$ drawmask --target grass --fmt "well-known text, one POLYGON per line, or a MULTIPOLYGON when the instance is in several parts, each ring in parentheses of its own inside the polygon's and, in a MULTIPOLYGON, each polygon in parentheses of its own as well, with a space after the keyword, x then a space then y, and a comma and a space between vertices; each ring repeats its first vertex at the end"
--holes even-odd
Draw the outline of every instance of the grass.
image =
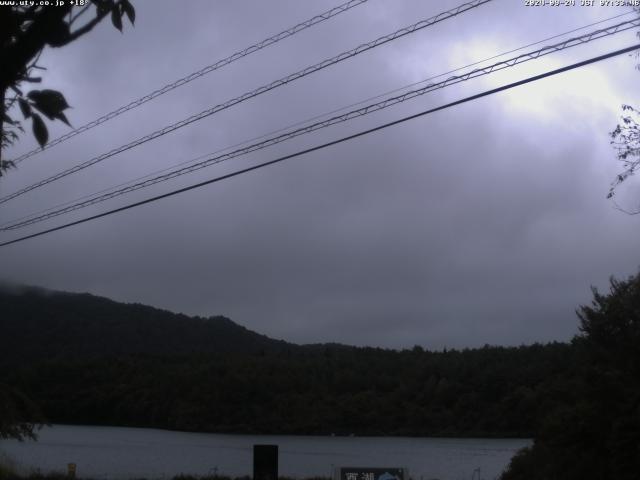
MULTIPOLYGON (((12 468, 3 463, 0 463, 0 480, 70 480, 66 473, 57 472, 53 472, 45 474, 38 472, 32 473, 28 475, 20 475, 16 472, 15 467, 12 468)), ((194 476, 192 475, 179 475, 173 477, 172 480, 251 480, 250 476, 238 477, 233 477, 217 475, 194 476)), ((322 477, 312 477, 303 480, 329 480, 328 478, 322 477)), ((279 480, 302 480, 300 479, 294 479, 287 477, 279 477, 279 480)), ((76 477, 76 480, 92 480, 92 479, 84 477, 76 477)), ((143 478, 133 478, 129 480, 152 480, 143 478)))
POLYGON ((14 460, 5 454, 0 451, 0 480, 11 480, 19 477, 17 473, 17 466, 14 460))
MULTIPOLYGON (((27 474, 20 474, 18 466, 15 461, 5 454, 0 451, 0 480, 70 480, 66 472, 57 472, 43 473, 38 471, 27 474)), ((173 477, 171 480, 252 480, 251 476, 234 477, 219 475, 210 475, 198 476, 181 474, 173 477)), ((288 477, 279 477, 279 480, 331 480, 327 477, 311 477, 303 479, 296 479, 288 477)), ((75 477, 75 480, 94 480, 89 477, 75 477)), ((133 478, 129 480, 154 480, 143 478, 133 478)))

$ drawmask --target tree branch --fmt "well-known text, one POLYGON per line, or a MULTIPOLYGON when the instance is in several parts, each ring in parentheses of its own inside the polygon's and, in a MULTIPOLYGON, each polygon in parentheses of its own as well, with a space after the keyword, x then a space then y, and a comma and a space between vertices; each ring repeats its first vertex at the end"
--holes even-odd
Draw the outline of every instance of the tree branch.
POLYGON ((82 8, 78 13, 71 18, 69 22, 69 26, 70 26, 91 7, 91 4, 88 4, 82 8))
POLYGON ((101 13, 97 13, 95 18, 74 32, 70 34, 66 41, 56 46, 64 46, 89 32, 110 12, 109 11, 101 13))
POLYGON ((0 52, 0 63, 3 67, 0 76, 0 88, 5 88, 16 82, 18 75, 24 71, 24 66, 29 64, 45 46, 49 42, 52 35, 57 32, 51 30, 64 22, 64 17, 72 6, 63 6, 54 8, 46 8, 39 12, 28 29, 18 38, 16 42, 4 50, 0 52))
POLYGON ((613 205, 614 203, 614 208, 628 215, 636 215, 640 214, 640 209, 635 211, 630 211, 623 208, 614 200, 616 199, 612 199, 613 205))
POLYGON ((2 89, 0 92, 0 98, 2 106, 2 115, 0 115, 0 176, 2 176, 2 172, 4 168, 4 163, 2 159, 2 149, 4 142, 4 116, 6 113, 5 104, 5 100, 6 90, 2 89))

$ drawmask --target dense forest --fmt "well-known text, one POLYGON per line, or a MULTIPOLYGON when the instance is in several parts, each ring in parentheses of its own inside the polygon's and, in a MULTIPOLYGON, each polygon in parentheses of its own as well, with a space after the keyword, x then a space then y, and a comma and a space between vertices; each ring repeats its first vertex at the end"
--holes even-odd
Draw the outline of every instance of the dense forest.
POLYGON ((575 337, 573 343, 575 369, 567 379, 573 392, 563 401, 555 402, 537 425, 533 446, 520 452, 511 462, 509 469, 503 476, 503 480, 637 480, 640 476, 640 274, 623 281, 611 280, 610 294, 602 294, 595 290, 592 305, 581 307, 578 311, 580 322, 580 334, 575 337))
POLYGON ((266 353, 247 355, 196 355, 172 357, 134 355, 119 359, 59 360, 41 361, 11 368, 6 382, 16 386, 41 407, 51 422, 67 423, 142 426, 197 431, 261 433, 391 435, 531 436, 538 419, 550 405, 549 391, 560 397, 570 394, 570 386, 562 380, 572 360, 569 346, 557 344, 509 349, 490 347, 460 352, 432 353, 419 350, 398 352, 370 349, 325 349, 321 351, 266 353))
POLYGON ((91 295, 58 293, 29 288, 0 293, 3 315, 0 325, 0 370, 4 381, 36 403, 50 422, 154 427, 194 431, 314 434, 516 436, 531 436, 549 405, 571 394, 569 378, 575 362, 573 349, 567 344, 536 345, 516 348, 488 347, 470 350, 430 352, 418 347, 403 351, 328 345, 298 346, 256 334, 223 317, 193 318, 145 306, 123 304, 91 295))
POLYGON ((640 468, 640 274, 623 281, 612 280, 609 295, 594 291, 593 304, 579 308, 579 333, 572 342, 514 347, 487 346, 477 349, 426 351, 419 346, 401 351, 333 345, 295 345, 256 334, 223 317, 193 318, 140 305, 128 305, 89 295, 65 294, 27 288, 2 291, 0 299, 4 314, 0 323, 0 388, 10 389, 12 395, 0 395, 0 401, 13 398, 30 407, 26 411, 39 411, 49 422, 154 427, 193 431, 249 433, 534 437, 534 445, 515 456, 502 480, 636 479, 640 468))
POLYGON ((31 287, 11 287, 0 284, 0 303, 2 310, 2 320, 0 324, 0 361, 34 362, 43 359, 75 358, 80 359, 108 357, 112 358, 130 354, 187 355, 193 353, 246 353, 264 350, 276 350, 291 345, 250 331, 221 316, 206 318, 192 317, 138 304, 126 304, 87 294, 76 294, 57 292, 31 287))

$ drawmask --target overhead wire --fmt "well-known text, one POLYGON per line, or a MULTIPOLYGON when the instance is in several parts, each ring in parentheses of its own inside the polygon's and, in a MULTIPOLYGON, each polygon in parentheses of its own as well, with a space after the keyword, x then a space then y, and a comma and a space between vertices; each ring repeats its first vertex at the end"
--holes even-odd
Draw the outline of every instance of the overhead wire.
POLYGON ((98 193, 85 200, 40 214, 30 215, 24 220, 20 219, 0 225, 0 231, 7 231, 21 228, 92 205, 196 171, 206 167, 280 143, 305 134, 381 110, 436 90, 515 66, 540 57, 622 32, 640 26, 640 18, 626 21, 576 37, 569 38, 561 42, 484 67, 475 69, 461 75, 450 77, 441 82, 429 84, 422 88, 410 91, 398 96, 388 98, 382 101, 290 131, 224 154, 214 156, 189 165, 125 187, 105 193, 98 193))
POLYGON ((430 109, 350 135, 265 162, 195 184, 104 212, 8 241, 0 243, 0 247, 6 246, 81 224, 173 196, 211 184, 278 163, 354 139, 396 125, 433 113, 507 90, 601 61, 640 49, 640 44, 628 47, 536 75, 473 95, 430 109))
POLYGON ((49 142, 42 147, 34 149, 12 160, 15 165, 24 160, 63 142, 110 120, 128 111, 136 108, 156 98, 188 83, 258 51, 275 44, 300 32, 347 11, 368 1, 369 0, 350 0, 346 2, 254 44, 236 52, 201 69, 164 86, 150 93, 112 111, 65 134, 49 142))
POLYGON ((173 165, 118 184, 53 206, 0 224, 0 231, 4 230, 2 227, 49 212, 116 189, 182 166, 194 163, 208 157, 270 136, 333 114, 391 94, 396 93, 427 82, 504 56, 569 34, 625 16, 637 15, 633 10, 588 24, 506 51, 424 79, 378 94, 321 114, 315 115, 311 117, 260 135, 173 165))
POLYGON ((105 153, 21 189, 0 199, 0 204, 4 203, 26 193, 89 167, 106 159, 164 135, 257 96, 326 68, 384 44, 418 31, 492 1, 493 0, 474 0, 403 28, 330 58, 251 91, 165 127, 105 153))

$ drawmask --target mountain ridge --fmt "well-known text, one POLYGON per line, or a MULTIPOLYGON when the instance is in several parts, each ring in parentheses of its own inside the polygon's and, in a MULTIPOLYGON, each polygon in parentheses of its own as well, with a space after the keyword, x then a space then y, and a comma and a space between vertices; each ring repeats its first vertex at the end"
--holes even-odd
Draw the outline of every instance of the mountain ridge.
POLYGON ((298 348, 295 344, 271 338, 248 329, 221 315, 207 317, 191 316, 138 303, 125 303, 92 294, 50 290, 42 287, 9 284, 0 284, 0 302, 3 319, 0 323, 0 360, 9 361, 11 357, 28 359, 119 356, 134 354, 175 355, 252 353, 298 348))
POLYGON ((547 410, 572 396, 572 373, 579 358, 574 345, 557 343, 516 347, 492 347, 434 352, 418 348, 399 350, 331 344, 296 345, 253 332, 225 317, 191 317, 139 304, 126 304, 88 294, 61 293, 35 288, 22 287, 0 292, 0 367, 3 382, 21 392, 42 409, 44 417, 53 423, 147 427, 206 432, 280 434, 329 434, 447 436, 530 436, 547 410))

